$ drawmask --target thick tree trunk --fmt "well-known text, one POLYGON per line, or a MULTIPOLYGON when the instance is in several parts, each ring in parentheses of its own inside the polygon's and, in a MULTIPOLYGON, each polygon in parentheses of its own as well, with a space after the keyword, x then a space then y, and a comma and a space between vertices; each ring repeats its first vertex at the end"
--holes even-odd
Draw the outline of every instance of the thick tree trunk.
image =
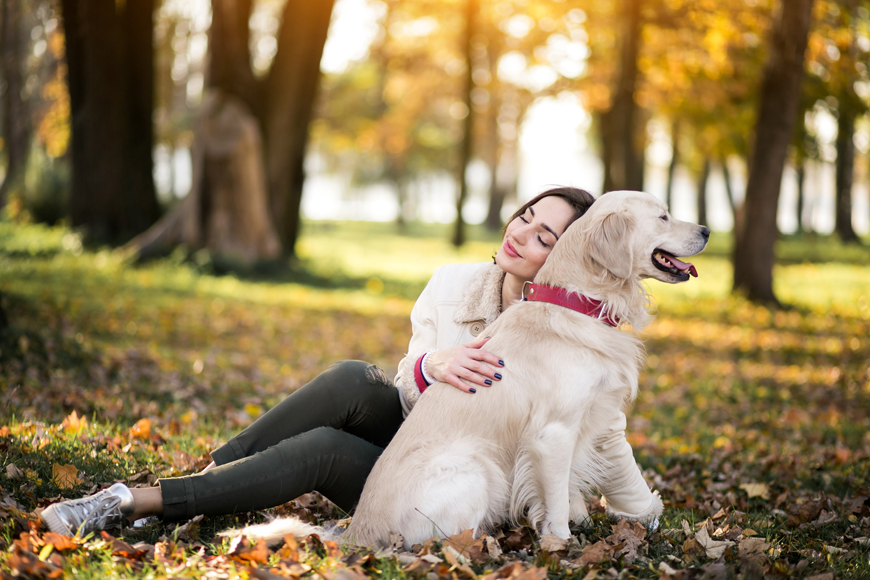
POLYGON ((135 79, 136 75, 153 76, 153 57, 140 54, 152 51, 150 17, 144 23, 140 21, 153 11, 153 3, 148 0, 133 8, 127 17, 117 11, 128 9, 112 0, 61 0, 66 40, 72 126, 71 153, 73 169, 70 208, 72 225, 85 227, 92 238, 118 242, 140 231, 156 218, 158 208, 153 183, 150 145, 152 132, 150 107, 153 103, 153 80, 135 79), (133 95, 134 90, 149 93, 133 95))
POLYGON ((300 227, 300 208, 304 178, 304 162, 310 122, 313 116, 313 107, 320 79, 320 62, 329 26, 334 0, 311 1, 307 0, 287 0, 278 37, 278 47, 266 85, 263 111, 261 119, 265 139, 267 176, 272 213, 285 255, 293 255, 300 227))
POLYGON ((601 115, 601 127, 603 146, 603 162, 605 170, 603 188, 604 192, 623 189, 643 190, 644 170, 644 148, 645 136, 642 129, 643 115, 634 99, 639 73, 638 65, 641 37, 641 4, 643 0, 626 0, 619 52, 619 63, 611 108, 601 115))
POLYGON ((735 291, 745 293, 750 300, 776 303, 772 276, 775 254, 777 207, 787 150, 798 110, 805 52, 812 15, 813 0, 781 0, 779 17, 775 20, 772 31, 771 51, 763 73, 759 111, 755 129, 755 139, 744 205, 744 217, 742 226, 735 229, 735 245, 733 257, 735 291))
POLYGON ((456 201, 456 219, 451 243, 458 248, 465 243, 465 225, 462 212, 468 192, 468 186, 466 172, 471 159, 474 121, 474 113, 471 93, 474 85, 473 80, 473 51, 472 42, 476 31, 479 8, 478 0, 466 0, 465 30, 463 50, 465 55, 466 72, 464 81, 463 96, 467 111, 467 115, 464 120, 463 133, 457 162, 456 177, 458 188, 458 193, 456 201))
POLYGON ((194 248, 205 247, 240 265, 250 264, 260 260, 278 258, 281 253, 280 243, 270 220, 261 137, 259 124, 246 105, 236 95, 227 95, 218 89, 211 89, 203 103, 192 149, 193 165, 193 179, 191 192, 179 206, 146 232, 128 244, 128 248, 138 253, 141 259, 167 252, 172 247, 182 243, 194 248))
POLYGON ((707 206, 707 187, 709 179, 711 165, 709 159, 705 158, 700 176, 699 176, 697 192, 697 202, 698 224, 703 225, 708 225, 707 206))
POLYGON ((2 37, 0 41, 2 71, 5 87, 5 94, 1 95, 3 104, 3 134, 5 138, 4 148, 7 154, 6 174, 0 189, 0 210, 4 207, 10 194, 22 185, 30 149, 31 129, 29 122, 30 117, 21 94, 24 87, 22 69, 26 55, 21 32, 22 5, 20 0, 2 0, 2 37))
POLYGON ((835 229, 839 237, 843 242, 852 243, 859 241, 852 224, 852 193, 854 177, 854 169, 855 147, 854 143, 855 119, 848 107, 842 106, 839 112, 838 127, 836 169, 836 196, 835 229))

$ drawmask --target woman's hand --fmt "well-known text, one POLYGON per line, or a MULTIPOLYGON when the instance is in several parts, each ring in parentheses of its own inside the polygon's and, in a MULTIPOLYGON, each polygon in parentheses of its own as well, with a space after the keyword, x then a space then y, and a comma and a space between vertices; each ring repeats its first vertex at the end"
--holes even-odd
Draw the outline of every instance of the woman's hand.
POLYGON ((447 383, 463 391, 472 393, 476 392, 476 386, 490 386, 493 381, 501 380, 502 376, 499 371, 505 365, 498 356, 481 348, 491 337, 482 337, 465 344, 444 350, 429 353, 425 361, 425 370, 433 378, 440 382, 447 383))

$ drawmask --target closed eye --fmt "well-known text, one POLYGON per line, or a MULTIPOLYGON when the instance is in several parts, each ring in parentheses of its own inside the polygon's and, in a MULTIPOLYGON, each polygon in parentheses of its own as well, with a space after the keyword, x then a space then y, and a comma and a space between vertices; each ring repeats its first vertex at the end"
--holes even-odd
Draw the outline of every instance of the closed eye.
POLYGON ((660 219, 666 222, 670 219, 669 218, 667 214, 664 214, 660 216, 660 219))
POLYGON ((550 248, 550 245, 543 241, 544 240, 540 237, 542 236, 537 236, 537 238, 542 245, 546 248, 550 248))

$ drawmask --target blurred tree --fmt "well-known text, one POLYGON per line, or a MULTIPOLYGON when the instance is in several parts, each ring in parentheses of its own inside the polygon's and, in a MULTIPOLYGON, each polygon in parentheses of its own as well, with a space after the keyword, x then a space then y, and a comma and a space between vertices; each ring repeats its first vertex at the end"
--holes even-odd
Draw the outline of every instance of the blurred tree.
POLYGON ((118 4, 112 0, 62 0, 72 124, 72 157, 73 173, 70 203, 72 225, 86 227, 89 235, 100 240, 123 240, 143 230, 154 222, 159 214, 152 174, 153 49, 152 42, 154 0, 118 4))
POLYGON ((243 263, 293 254, 299 231, 299 212, 304 176, 303 167, 314 100, 319 85, 320 61, 332 11, 333 1, 313 3, 302 0, 286 0, 276 35, 276 50, 267 74, 262 79, 257 77, 252 67, 249 23, 253 7, 253 0, 213 0, 205 100, 196 126, 193 150, 194 175, 191 195, 160 223, 131 244, 142 256, 163 251, 166 247, 182 242, 198 247, 207 247, 243 263))
POLYGON ((477 33, 479 14, 480 10, 478 0, 465 0, 465 28, 463 40, 465 61, 465 71, 463 87, 463 95, 465 114, 462 137, 460 143, 459 155, 456 178, 458 185, 458 193, 456 203, 456 215, 452 243, 457 248, 465 243, 465 223, 463 215, 463 209, 468 193, 468 184, 467 173, 472 154, 474 121, 476 117, 472 100, 472 93, 474 86, 475 59, 473 53, 474 48, 473 43, 477 33))
POLYGON ((735 244, 733 256, 734 290, 745 293, 750 300, 776 303, 772 282, 774 259, 774 248, 777 236, 776 218, 780 188, 786 155, 800 103, 800 92, 814 0, 781 0, 771 33, 771 45, 762 80, 758 115, 755 126, 753 151, 746 193, 744 221, 735 228, 735 244))
POLYGON ((30 149, 31 133, 30 115, 23 96, 24 86, 22 71, 27 53, 22 36, 22 0, 3 0, 0 14, 2 30, 0 66, 2 66, 3 84, 3 93, 0 97, 3 103, 3 148, 6 153, 6 168, 4 180, 0 188, 0 210, 4 207, 9 195, 22 185, 30 149))

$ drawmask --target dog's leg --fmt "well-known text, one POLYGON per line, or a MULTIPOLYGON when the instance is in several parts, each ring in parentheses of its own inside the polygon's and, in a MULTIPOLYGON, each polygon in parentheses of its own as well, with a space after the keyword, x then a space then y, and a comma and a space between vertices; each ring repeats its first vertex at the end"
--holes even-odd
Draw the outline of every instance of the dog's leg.
POLYGON ((569 517, 570 521, 580 525, 587 525, 590 520, 586 504, 584 495, 577 486, 569 484, 569 517))
POLYGON ((542 494, 545 516, 539 530, 543 534, 553 534, 564 539, 570 538, 569 521, 569 491, 571 466, 576 436, 574 432, 561 424, 549 424, 538 433, 535 443, 538 466, 536 471, 542 494))

